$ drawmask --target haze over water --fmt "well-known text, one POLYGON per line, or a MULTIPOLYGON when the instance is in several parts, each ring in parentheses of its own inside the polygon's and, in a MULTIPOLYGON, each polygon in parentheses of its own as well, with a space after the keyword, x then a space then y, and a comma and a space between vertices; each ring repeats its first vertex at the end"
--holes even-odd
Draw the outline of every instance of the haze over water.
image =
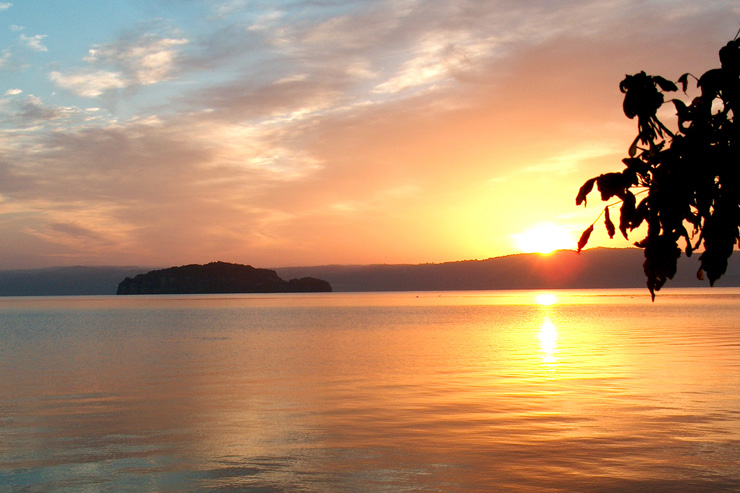
POLYGON ((522 292, 458 292, 138 297, 0 298, 0 485, 12 491, 178 491, 238 488, 266 491, 447 491, 534 490, 557 491, 719 491, 740 489, 740 289, 666 290, 652 304, 646 290, 522 292))

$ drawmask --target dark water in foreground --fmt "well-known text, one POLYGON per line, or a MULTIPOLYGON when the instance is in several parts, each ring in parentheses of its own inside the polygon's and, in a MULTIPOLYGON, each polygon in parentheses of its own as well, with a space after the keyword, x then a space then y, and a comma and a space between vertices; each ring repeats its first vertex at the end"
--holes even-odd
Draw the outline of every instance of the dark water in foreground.
POLYGON ((200 491, 213 489, 271 491, 723 491, 740 490, 740 290, 666 291, 652 304, 645 290, 553 292, 557 298, 534 292, 485 292, 62 298, 0 298, 0 491, 200 491))

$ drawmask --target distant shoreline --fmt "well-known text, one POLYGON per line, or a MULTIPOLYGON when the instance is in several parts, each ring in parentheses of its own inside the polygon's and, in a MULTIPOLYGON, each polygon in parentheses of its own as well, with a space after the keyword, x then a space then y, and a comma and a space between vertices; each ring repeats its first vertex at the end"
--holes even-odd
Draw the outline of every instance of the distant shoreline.
MULTIPOLYGON (((469 260, 431 264, 330 265, 324 266, 271 268, 283 279, 311 277, 326 280, 335 292, 486 290, 534 289, 645 288, 645 281, 642 266, 642 250, 596 248, 584 251, 579 255, 572 251, 558 251, 546 256, 535 254, 515 254, 483 260, 469 260)), ((152 271, 151 267, 82 266, 0 271, 0 296, 45 296, 114 295, 122 279, 152 271)), ((700 287, 709 285, 696 279, 698 259, 682 257, 679 262, 679 270, 675 278, 667 283, 666 287, 700 287)), ((734 255, 730 260, 727 274, 716 283, 718 287, 740 287, 740 257, 734 255)))

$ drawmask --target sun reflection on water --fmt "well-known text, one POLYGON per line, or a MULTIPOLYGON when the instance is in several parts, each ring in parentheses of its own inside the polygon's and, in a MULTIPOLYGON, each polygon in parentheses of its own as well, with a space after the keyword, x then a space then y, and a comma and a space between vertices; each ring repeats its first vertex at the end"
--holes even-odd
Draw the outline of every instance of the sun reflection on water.
POLYGON ((558 333, 556 327, 548 315, 546 315, 542 323, 540 333, 539 331, 540 347, 542 354, 542 362, 548 364, 552 370, 559 359, 554 355, 558 352, 557 345, 558 333))
POLYGON ((552 293, 539 293, 535 298, 536 303, 543 306, 550 306, 556 303, 558 299, 556 295, 552 293))
POLYGON ((557 328, 553 322, 551 317, 552 307, 558 303, 558 297, 553 293, 546 292, 535 295, 535 304, 540 305, 540 309, 544 317, 542 321, 538 335, 540 343, 541 358, 543 363, 548 367, 551 372, 555 370, 558 359, 555 354, 558 352, 558 333, 557 328))

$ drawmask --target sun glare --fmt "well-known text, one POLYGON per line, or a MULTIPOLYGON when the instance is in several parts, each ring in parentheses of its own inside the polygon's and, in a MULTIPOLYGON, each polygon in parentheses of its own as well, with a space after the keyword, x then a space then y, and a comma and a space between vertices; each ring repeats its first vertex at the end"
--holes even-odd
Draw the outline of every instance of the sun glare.
POLYGON ((536 303, 543 306, 549 306, 555 304, 557 301, 557 296, 552 293, 540 293, 535 298, 536 303))
POLYGON ((566 228, 552 223, 541 223, 521 233, 511 235, 516 248, 523 253, 535 253, 548 254, 559 249, 572 249, 576 242, 569 233, 566 228))

